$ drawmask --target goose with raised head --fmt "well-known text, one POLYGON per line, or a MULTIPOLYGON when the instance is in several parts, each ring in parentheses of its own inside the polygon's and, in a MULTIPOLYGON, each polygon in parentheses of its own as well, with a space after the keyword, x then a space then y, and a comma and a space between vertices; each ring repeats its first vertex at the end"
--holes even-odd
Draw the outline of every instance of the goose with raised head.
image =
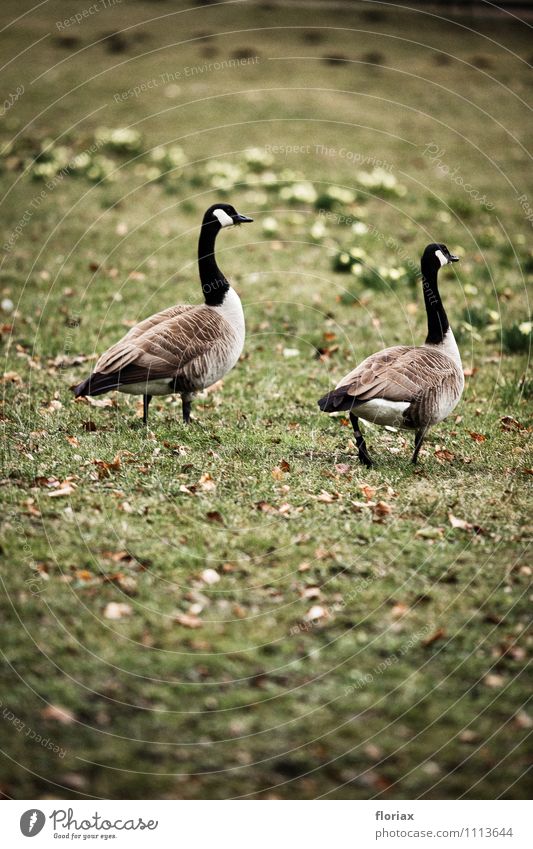
POLYGON ((457 262, 459 258, 451 254, 446 245, 434 243, 427 246, 421 258, 422 285, 428 325, 428 333, 424 344, 420 346, 397 346, 385 349, 370 356, 342 379, 336 387, 318 401, 321 411, 329 413, 348 410, 354 432, 360 462, 369 468, 372 462, 359 426, 359 418, 380 425, 415 431, 414 451, 411 461, 416 464, 421 446, 429 428, 441 421, 453 411, 460 399, 464 388, 464 377, 460 354, 439 293, 437 278, 440 268, 449 263, 457 262))
POLYGON ((215 241, 220 229, 253 221, 249 217, 238 213, 232 205, 220 203, 211 206, 204 214, 198 244, 198 268, 205 303, 197 305, 177 305, 150 316, 135 326, 119 341, 100 356, 92 374, 72 389, 76 397, 99 395, 113 390, 143 396, 143 422, 147 424, 149 404, 153 395, 181 394, 184 423, 190 422, 191 403, 194 393, 210 386, 227 374, 237 362, 242 351, 245 337, 245 322, 240 298, 217 265, 215 257, 215 241))

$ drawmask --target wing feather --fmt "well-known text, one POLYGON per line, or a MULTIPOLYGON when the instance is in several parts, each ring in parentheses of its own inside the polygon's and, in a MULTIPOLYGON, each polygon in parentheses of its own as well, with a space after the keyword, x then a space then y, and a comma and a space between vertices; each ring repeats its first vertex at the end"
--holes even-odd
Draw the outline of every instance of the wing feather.
POLYGON ((233 329, 222 315, 203 305, 186 307, 172 307, 147 319, 134 327, 124 337, 101 356, 95 367, 95 372, 106 374, 120 372, 121 385, 156 379, 175 378, 186 374, 188 369, 196 373, 202 364, 197 361, 209 355, 216 355, 222 337, 233 338, 233 329))
POLYGON ((393 401, 413 401, 430 386, 456 373, 457 367, 451 358, 437 350, 427 347, 419 347, 397 346, 383 351, 368 358, 341 381, 336 389, 344 389, 346 394, 357 400, 370 400, 376 398, 382 398, 393 401))

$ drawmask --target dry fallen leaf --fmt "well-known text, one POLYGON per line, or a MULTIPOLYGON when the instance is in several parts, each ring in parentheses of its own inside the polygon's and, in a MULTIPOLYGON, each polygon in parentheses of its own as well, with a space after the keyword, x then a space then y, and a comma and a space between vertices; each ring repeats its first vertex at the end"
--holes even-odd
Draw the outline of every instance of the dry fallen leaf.
POLYGON ((374 514, 379 517, 383 517, 390 514, 392 511, 392 507, 384 501, 379 501, 373 506, 372 510, 374 514))
POLYGON ((468 532, 472 532, 480 535, 486 533, 482 527, 476 524, 473 524, 465 520, 455 516, 452 514, 450 512, 448 517, 451 525, 454 528, 464 530, 468 532))
POLYGON ((376 490, 375 488, 365 483, 359 484, 359 488, 367 501, 371 500, 375 494, 376 490))
POLYGON ((104 609, 104 617, 111 620, 118 620, 131 615, 132 613, 132 609, 130 605, 126 603, 116 602, 109 602, 104 609))
POLYGON ((219 511, 209 511, 206 515, 207 520, 214 523, 224 524, 224 519, 219 511))
POLYGON ((304 620, 308 622, 318 621, 318 620, 326 618, 328 615, 326 608, 320 605, 313 605, 309 610, 304 616, 304 620))
POLYGON ((335 464, 335 469, 338 474, 342 475, 347 474, 350 472, 351 468, 348 464, 344 463, 338 463, 340 464, 335 464))
POLYGON ((470 729, 466 729, 459 734, 459 740, 464 743, 469 743, 473 744, 479 740, 479 734, 470 729))
POLYGON ((18 384, 22 384, 22 379, 19 374, 13 371, 9 371, 2 374, 1 382, 5 383, 9 383, 9 382, 18 384))
POLYGON ((337 493, 332 494, 325 490, 321 490, 320 494, 317 497, 317 501, 324 503, 332 503, 339 499, 339 494, 337 493))
POLYGON ((483 680, 486 686, 493 688, 498 688, 502 687, 505 683, 505 678, 500 675, 492 673, 488 673, 483 680))
POLYGON ((448 462, 452 462, 455 458, 455 454, 447 449, 437 449, 434 453, 437 458, 444 461, 448 462))
POLYGON ((88 403, 90 406, 100 408, 111 407, 115 407, 117 404, 116 400, 108 397, 103 399, 99 398, 94 398, 90 396, 81 396, 73 400, 78 403, 88 403))
POLYGON ((321 598, 321 593, 320 588, 316 586, 311 587, 307 587, 302 590, 301 595, 302 598, 311 599, 321 598))
POLYGON ((268 513, 275 512, 275 508, 264 500, 262 500, 255 503, 255 508, 261 512, 268 513))
POLYGON ((475 441, 479 443, 483 442, 487 439, 486 438, 485 436, 479 433, 475 432, 471 431, 473 432, 469 432, 470 437, 475 441))
POLYGON ((214 491, 216 488, 216 484, 212 477, 209 473, 203 473, 198 482, 198 483, 203 491, 214 491))
POLYGON ((394 618, 400 618, 404 616, 409 610, 409 606, 403 603, 399 602, 394 604, 391 610, 391 613, 394 618))
POLYGON ((108 462, 103 460, 97 459, 93 461, 95 466, 97 467, 98 477, 101 479, 110 476, 110 473, 119 470, 121 466, 121 461, 120 456, 121 455, 117 454, 112 461, 108 462))
POLYGON ((74 436, 66 435, 65 438, 67 442, 71 445, 75 447, 79 447, 79 442, 78 438, 74 436))
POLYGON ((515 430, 519 431, 527 428, 514 418, 510 416, 504 416, 500 419, 501 425, 501 429, 505 431, 510 431, 515 430))
POLYGON ((442 628, 438 628, 435 632, 422 641, 422 645, 427 647, 431 645, 435 642, 442 639, 446 636, 446 631, 442 628))
POLYGON ((198 628, 202 626, 202 621, 195 615, 185 613, 177 614, 175 621, 184 627, 194 629, 198 628))
POLYGON ((76 489, 76 485, 69 481, 65 481, 56 489, 48 493, 47 492, 48 497, 58 497, 67 496, 73 493, 76 489))
POLYGON ((521 710, 514 716, 514 723, 518 728, 523 729, 529 729, 533 727, 533 719, 525 710, 521 710))
POLYGON ((47 406, 40 407, 40 412, 43 413, 55 412, 61 409, 63 405, 60 401, 56 399, 52 399, 47 406))
POLYGON ((219 573, 215 570, 211 568, 207 568, 201 572, 201 577, 204 582, 209 585, 214 585, 220 581, 220 577, 219 573))

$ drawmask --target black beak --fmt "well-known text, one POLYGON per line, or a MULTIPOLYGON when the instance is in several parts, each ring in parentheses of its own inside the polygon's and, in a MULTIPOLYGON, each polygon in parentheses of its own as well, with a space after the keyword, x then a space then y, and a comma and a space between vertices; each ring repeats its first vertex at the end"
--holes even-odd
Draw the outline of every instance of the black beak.
POLYGON ((449 256, 448 258, 450 262, 457 262, 461 259, 459 257, 455 255, 449 254, 449 256))
POLYGON ((234 222, 237 226, 243 223, 249 223, 253 222, 253 218, 241 214, 237 214, 237 215, 233 217, 234 222))

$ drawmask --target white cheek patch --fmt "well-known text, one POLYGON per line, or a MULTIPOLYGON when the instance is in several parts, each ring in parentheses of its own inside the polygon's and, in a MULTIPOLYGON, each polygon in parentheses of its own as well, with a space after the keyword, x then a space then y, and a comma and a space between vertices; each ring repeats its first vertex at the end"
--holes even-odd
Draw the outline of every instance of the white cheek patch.
POLYGON ((234 221, 224 210, 220 209, 214 209, 213 214, 218 220, 222 228, 223 227, 234 226, 234 221))
POLYGON ((439 249, 435 251, 435 254, 437 258, 438 258, 440 263, 441 267, 447 264, 449 262, 448 261, 441 250, 439 249))

